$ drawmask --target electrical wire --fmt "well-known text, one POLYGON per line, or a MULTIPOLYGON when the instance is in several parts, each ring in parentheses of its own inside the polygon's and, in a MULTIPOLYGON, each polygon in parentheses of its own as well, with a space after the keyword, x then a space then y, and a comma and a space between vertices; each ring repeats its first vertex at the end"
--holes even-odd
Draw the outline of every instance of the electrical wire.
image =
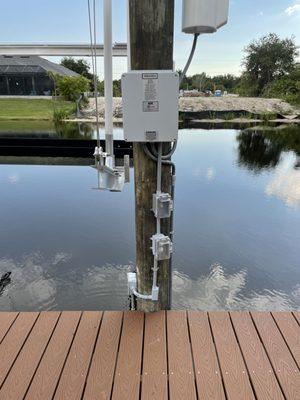
MULTIPOLYGON (((161 163, 164 165, 169 165, 172 169, 172 180, 171 193, 171 197, 174 204, 175 194, 175 187, 176 167, 174 163, 170 159, 176 148, 178 142, 174 142, 171 151, 166 155, 161 155, 161 163), (168 156, 169 160, 164 158, 168 156)), ((153 143, 152 142, 151 147, 148 142, 143 145, 143 149, 148 158, 152 160, 157 163, 158 161, 158 153, 153 143), (154 152, 151 151, 154 150, 154 152)), ((171 253, 169 265, 169 280, 168 291, 169 289, 168 296, 169 302, 168 307, 170 310, 172 302, 172 286, 173 264, 173 258, 171 253)), ((170 221, 170 238, 173 243, 174 236, 174 206, 173 209, 170 221)))
MULTIPOLYGON (((169 160, 174 153, 177 147, 177 141, 174 141, 171 150, 166 154, 161 156, 162 160, 169 160)), ((153 154, 157 157, 158 157, 158 152, 156 148, 154 143, 151 143, 151 150, 153 154)))
POLYGON ((199 33, 195 33, 192 47, 190 54, 190 55, 186 64, 181 74, 179 82, 179 86, 181 84, 184 78, 185 77, 190 65, 194 55, 196 48, 199 35, 199 33))

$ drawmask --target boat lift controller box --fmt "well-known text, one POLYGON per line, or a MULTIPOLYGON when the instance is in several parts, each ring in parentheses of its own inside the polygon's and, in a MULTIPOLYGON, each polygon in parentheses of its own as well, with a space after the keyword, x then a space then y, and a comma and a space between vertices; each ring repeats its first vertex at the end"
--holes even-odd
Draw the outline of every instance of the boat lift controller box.
POLYGON ((167 70, 158 70, 156 71, 131 71, 122 75, 123 120, 124 135, 125 141, 138 142, 171 142, 177 140, 178 136, 178 113, 179 109, 178 105, 179 93, 179 78, 178 73, 167 70))

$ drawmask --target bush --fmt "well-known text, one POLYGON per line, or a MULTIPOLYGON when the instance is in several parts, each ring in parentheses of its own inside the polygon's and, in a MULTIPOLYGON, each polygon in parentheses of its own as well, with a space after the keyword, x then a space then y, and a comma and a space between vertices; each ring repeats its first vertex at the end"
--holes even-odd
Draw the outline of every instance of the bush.
POLYGON ((300 106, 300 89, 297 94, 289 94, 284 97, 284 100, 291 104, 295 105, 300 106))
POLYGON ((54 109, 53 112, 53 121, 56 123, 61 122, 63 120, 68 118, 70 113, 69 112, 68 110, 64 109, 54 109))
POLYGON ((62 101, 57 100, 53 101, 53 122, 58 123, 66 119, 67 119, 76 112, 76 107, 74 103, 69 103, 62 101))
POLYGON ((241 79, 239 83, 235 89, 235 92, 241 96, 248 97, 256 97, 259 95, 259 91, 258 84, 256 83, 252 80, 250 78, 247 74, 244 74, 241 79))
POLYGON ((65 77, 59 76, 55 76, 55 80, 57 89, 60 95, 64 97, 67 100, 73 101, 77 101, 83 93, 88 92, 90 87, 90 81, 86 78, 82 76, 75 77, 63 76, 65 77))
POLYGON ((268 122, 277 118, 277 114, 273 112, 264 112, 259 115, 260 119, 264 121, 264 122, 268 122))
POLYGON ((289 74, 285 76, 278 79, 274 82, 265 86, 263 93, 263 97, 278 97, 283 99, 291 103, 300 104, 300 68, 296 68, 289 74))

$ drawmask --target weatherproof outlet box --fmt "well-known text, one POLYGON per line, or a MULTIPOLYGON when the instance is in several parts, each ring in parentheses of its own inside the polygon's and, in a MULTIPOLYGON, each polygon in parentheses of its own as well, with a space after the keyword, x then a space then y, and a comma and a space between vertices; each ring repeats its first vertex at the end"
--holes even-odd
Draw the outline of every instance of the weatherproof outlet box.
POLYGON ((171 255, 173 251, 173 245, 169 237, 162 234, 156 234, 151 237, 152 243, 152 252, 156 259, 159 261, 163 260, 170 259, 171 255))
POLYGON ((178 73, 166 70, 158 70, 156 71, 131 71, 122 75, 123 120, 124 135, 125 141, 136 142, 171 142, 178 139, 178 118, 179 78, 178 73))
POLYGON ((156 218, 170 218, 172 210, 173 210, 173 202, 171 197, 170 194, 166 193, 156 193, 154 194, 153 195, 153 211, 156 218))

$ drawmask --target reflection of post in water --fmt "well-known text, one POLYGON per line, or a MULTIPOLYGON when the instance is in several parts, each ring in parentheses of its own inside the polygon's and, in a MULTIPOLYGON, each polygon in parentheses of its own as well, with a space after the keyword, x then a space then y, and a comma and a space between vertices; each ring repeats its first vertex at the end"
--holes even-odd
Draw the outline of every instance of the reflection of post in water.
POLYGON ((247 167, 250 170, 256 173, 264 169, 275 168, 279 163, 282 152, 294 151, 298 158, 295 168, 300 168, 300 126, 296 125, 292 126, 281 126, 277 128, 264 128, 258 127, 255 129, 251 128, 240 132, 237 137, 238 147, 238 165, 247 167))
POLYGON ((11 282, 11 276, 10 278, 11 272, 6 272, 8 273, 3 274, 1 278, 0 279, 0 296, 1 296, 6 286, 10 284, 11 282))
POLYGON ((63 122, 59 122, 55 123, 55 128, 58 135, 63 139, 83 139, 92 140, 93 138, 93 128, 92 124, 85 123, 63 122))

